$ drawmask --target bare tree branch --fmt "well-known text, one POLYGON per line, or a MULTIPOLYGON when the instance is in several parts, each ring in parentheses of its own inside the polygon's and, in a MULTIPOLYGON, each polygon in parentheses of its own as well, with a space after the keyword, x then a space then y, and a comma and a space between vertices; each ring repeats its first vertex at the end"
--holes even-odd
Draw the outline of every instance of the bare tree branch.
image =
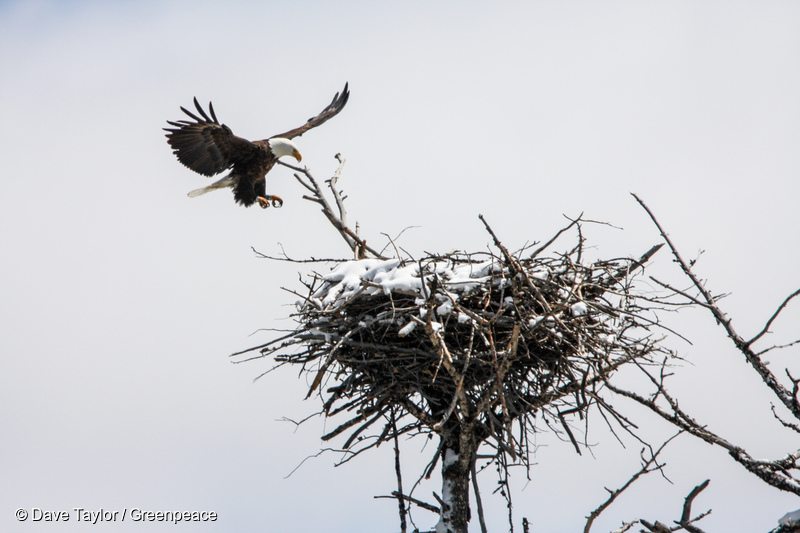
POLYGON ((800 289, 797 290, 785 298, 784 300, 778 307, 769 319, 761 331, 758 333, 746 343, 749 346, 753 344, 769 331, 771 325, 781 312, 789 303, 792 299, 800 295, 800 289))
POLYGON ((380 253, 367 245, 365 240, 361 239, 346 223, 346 213, 341 195, 336 186, 344 161, 338 153, 336 158, 340 163, 339 167, 331 180, 327 182, 332 192, 336 203, 339 208, 339 213, 334 212, 322 189, 307 167, 298 167, 280 160, 277 162, 295 171, 294 177, 313 195, 303 197, 308 200, 320 204, 323 213, 329 221, 337 230, 353 252, 358 254, 360 250, 369 251, 375 258, 386 259, 380 253))
POLYGON ((717 300, 694 273, 691 267, 683 258, 649 207, 637 195, 631 194, 646 212, 668 246, 684 274, 690 279, 704 301, 704 307, 709 310, 717 321, 725 330, 728 336, 766 385, 796 418, 800 419, 800 405, 789 391, 781 384, 763 361, 751 348, 752 343, 763 335, 780 312, 789 302, 793 298, 800 293, 800 289, 787 297, 770 318, 763 329, 749 341, 745 341, 733 327, 731 318, 726 315, 717 304, 717 300))
POLYGON ((626 490, 642 476, 658 470, 662 470, 663 465, 659 464, 657 460, 659 455, 670 442, 680 434, 680 432, 671 437, 662 444, 654 453, 651 449, 649 458, 645 459, 644 455, 645 449, 641 450, 642 462, 642 467, 625 482, 620 488, 613 490, 606 489, 609 493, 609 497, 589 514, 584 529, 584 533, 589 533, 594 522, 599 516, 604 511, 626 490))

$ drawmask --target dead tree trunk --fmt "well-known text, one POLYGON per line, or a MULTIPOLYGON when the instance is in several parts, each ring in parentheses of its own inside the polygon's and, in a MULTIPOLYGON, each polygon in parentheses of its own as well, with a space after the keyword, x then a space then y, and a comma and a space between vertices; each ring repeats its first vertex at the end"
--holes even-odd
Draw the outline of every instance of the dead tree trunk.
POLYGON ((471 466, 477 452, 478 441, 471 429, 454 420, 454 423, 448 425, 443 431, 442 462, 442 507, 440 521, 436 528, 436 533, 467 533, 471 514, 469 502, 470 496, 469 486, 471 471, 471 466))

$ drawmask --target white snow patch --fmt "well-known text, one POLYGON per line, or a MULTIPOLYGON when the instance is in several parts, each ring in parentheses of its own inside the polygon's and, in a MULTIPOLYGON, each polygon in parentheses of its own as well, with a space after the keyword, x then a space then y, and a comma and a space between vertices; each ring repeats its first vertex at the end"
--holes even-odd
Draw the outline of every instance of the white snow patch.
POLYGON ((572 283, 577 284, 581 284, 583 281, 583 275, 579 272, 570 272, 565 276, 566 280, 572 283))
MULTIPOLYGON (((447 508, 451 510, 454 508, 453 501, 454 496, 453 492, 453 482, 449 479, 444 479, 442 485, 442 500, 447 508)), ((442 468, 446 469, 459 461, 459 455, 453 450, 449 448, 445 448, 444 457, 442 463, 442 468)), ((450 511, 445 510, 435 528, 435 533, 446 533, 448 530, 444 522, 444 516, 451 517, 450 511)))
POLYGON ((585 302, 581 301, 574 304, 570 307, 571 314, 574 316, 581 316, 587 314, 588 308, 585 302))
POLYGON ((417 324, 417 322, 413 321, 413 320, 409 322, 398 331, 398 335, 401 337, 404 337, 408 335, 416 328, 417 324))
POLYGON ((546 280, 549 276, 549 272, 546 270, 542 270, 538 271, 534 271, 529 275, 535 279, 542 280, 546 280))
MULTIPOLYGON (((329 272, 322 277, 323 283, 308 299, 320 308, 336 308, 359 294, 368 295, 399 293, 415 296, 415 303, 420 309, 420 316, 425 316, 424 310, 428 293, 423 284, 427 285, 431 277, 435 275, 443 285, 447 287, 447 295, 451 302, 440 299, 438 303, 437 314, 446 315, 452 312, 453 302, 459 300, 461 296, 487 283, 493 273, 503 273, 503 266, 491 260, 478 263, 460 263, 455 265, 449 261, 431 261, 421 265, 415 262, 403 263, 397 259, 384 260, 374 259, 362 259, 340 263, 329 272)), ((510 283, 508 279, 498 279, 496 284, 502 287, 510 283)))
POLYGON ((422 284, 422 280, 419 276, 419 268, 417 264, 410 264, 403 266, 397 266, 397 263, 393 268, 378 272, 371 281, 381 286, 385 294, 396 291, 409 292, 420 292, 422 284))
POLYGON ((340 301, 346 300, 362 289, 363 281, 372 281, 375 276, 384 272, 396 269, 400 262, 396 259, 389 260, 367 259, 343 262, 339 264, 322 278, 326 282, 312 297, 322 298, 322 304, 327 305, 340 301))
POLYGON ((445 469, 449 467, 458 462, 460 456, 455 451, 450 448, 446 448, 445 450, 442 467, 445 469))
POLYGON ((313 339, 312 342, 322 342, 331 343, 331 334, 320 330, 316 328, 310 328, 309 333, 314 337, 323 337, 323 339, 313 339))
POLYGON ((451 269, 444 269, 439 272, 446 280, 447 285, 453 289, 462 292, 468 292, 479 286, 483 283, 488 280, 488 276, 491 272, 496 270, 497 265, 491 261, 479 263, 474 263, 462 264, 455 266, 451 269))
POLYGON ((440 305, 436 308, 436 312, 439 316, 443 316, 447 315, 451 313, 453 309, 453 305, 451 301, 447 300, 440 305))
POLYGON ((480 263, 466 263, 455 266, 451 269, 452 277, 464 278, 464 279, 484 277, 493 272, 498 271, 497 266, 491 259, 480 263))
POLYGON ((545 318, 542 316, 538 316, 530 319, 529 318, 528 325, 530 328, 534 328, 545 318))
POLYGON ((800 509, 791 512, 786 514, 779 520, 779 525, 787 527, 796 526, 800 525, 800 509))
POLYGON ((440 518, 433 530, 432 533, 448 533, 453 530, 452 529, 447 527, 444 523, 443 518, 440 517, 440 518))

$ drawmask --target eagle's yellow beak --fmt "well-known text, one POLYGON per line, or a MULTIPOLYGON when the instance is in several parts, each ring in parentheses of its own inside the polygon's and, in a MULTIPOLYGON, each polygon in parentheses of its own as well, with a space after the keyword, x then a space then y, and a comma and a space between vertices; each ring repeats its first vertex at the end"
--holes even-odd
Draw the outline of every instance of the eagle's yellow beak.
POLYGON ((302 161, 302 156, 299 151, 295 149, 292 154, 295 159, 299 162, 302 161))

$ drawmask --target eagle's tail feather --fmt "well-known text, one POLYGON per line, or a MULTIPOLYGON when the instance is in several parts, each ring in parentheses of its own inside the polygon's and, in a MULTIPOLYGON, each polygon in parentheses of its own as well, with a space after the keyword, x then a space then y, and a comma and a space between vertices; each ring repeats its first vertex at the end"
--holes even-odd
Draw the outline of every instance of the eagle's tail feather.
POLYGON ((212 191, 216 189, 215 187, 211 186, 207 186, 201 188, 195 189, 188 192, 187 195, 192 198, 200 196, 204 194, 212 191))
POLYGON ((223 188, 235 186, 235 180, 229 175, 228 175, 210 185, 189 191, 187 195, 192 198, 200 196, 211 191, 223 188))

